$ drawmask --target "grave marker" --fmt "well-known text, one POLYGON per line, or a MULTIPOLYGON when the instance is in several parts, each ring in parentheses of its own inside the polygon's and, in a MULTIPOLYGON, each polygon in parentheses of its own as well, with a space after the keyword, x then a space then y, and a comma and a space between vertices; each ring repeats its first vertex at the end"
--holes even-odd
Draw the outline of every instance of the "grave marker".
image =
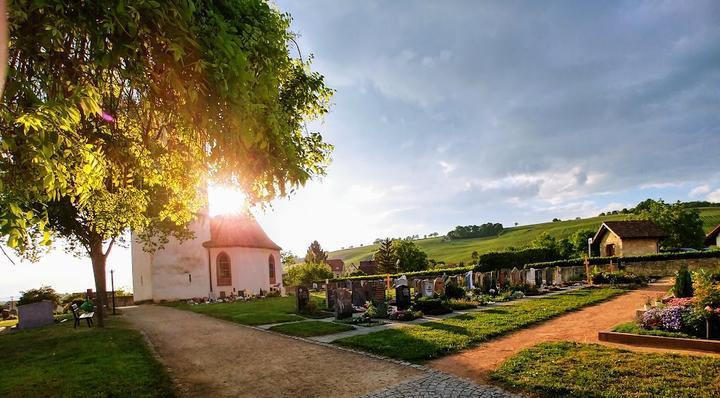
POLYGON ((396 305, 400 311, 409 308, 411 304, 411 297, 410 288, 404 284, 400 286, 396 287, 395 291, 396 295, 396 305))
POLYGON ((298 286, 297 289, 296 300, 296 304, 297 312, 306 312, 309 299, 309 291, 307 287, 303 286, 298 286))
POLYGON ((346 288, 339 288, 335 290, 335 309, 334 311, 336 319, 342 319, 347 318, 352 316, 353 309, 352 306, 352 293, 346 288))

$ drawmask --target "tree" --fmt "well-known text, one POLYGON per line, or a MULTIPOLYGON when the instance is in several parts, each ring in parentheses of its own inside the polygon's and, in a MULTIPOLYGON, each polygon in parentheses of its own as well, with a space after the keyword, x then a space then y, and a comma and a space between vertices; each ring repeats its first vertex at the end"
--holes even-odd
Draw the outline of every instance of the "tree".
POLYGON ((290 285, 296 285, 309 286, 314 282, 332 278, 335 277, 330 267, 324 263, 304 263, 294 265, 288 269, 287 276, 283 283, 290 285))
POLYGON ((570 240, 574 248, 575 252, 575 256, 580 257, 587 255, 588 251, 588 239, 593 238, 596 232, 595 230, 585 228, 576 231, 571 235, 570 240))
POLYGON ((48 286, 43 286, 37 289, 31 289, 27 291, 20 292, 21 295, 18 301, 18 305, 22 305, 40 302, 44 300, 48 300, 54 303, 55 305, 59 305, 60 301, 60 297, 52 287, 48 286))
POLYGON ((535 248, 539 248, 557 250, 558 248, 558 244, 557 240, 546 232, 542 232, 536 236, 534 240, 531 242, 531 246, 535 248))
POLYGON ((328 253, 323 250, 321 246, 317 240, 315 240, 309 245, 305 258, 305 263, 325 263, 328 258, 328 253))
POLYGON ((473 263, 477 264, 478 261, 480 256, 479 257, 479 253, 477 251, 473 251, 471 254, 471 257, 473 261, 473 263))
POLYGON ((392 274, 397 272, 397 259, 393 247, 393 239, 387 238, 380 242, 380 246, 374 254, 373 259, 376 263, 378 273, 383 274, 392 274))
POLYGON ((405 240, 396 240, 392 242, 392 251, 397 263, 397 272, 410 272, 426 270, 428 269, 429 265, 427 254, 418 247, 414 242, 405 240))
POLYGON ((284 269, 286 269, 293 265, 297 263, 297 259, 293 252, 291 251, 282 251, 280 252, 281 262, 282 264, 284 269))
POLYGON ((192 236, 187 227, 207 200, 201 190, 209 180, 243 189, 252 204, 264 203, 294 190, 313 177, 324 174, 331 148, 318 133, 305 133, 305 122, 326 114, 332 91, 326 87, 322 76, 310 70, 310 62, 292 58, 287 50, 295 35, 289 31, 290 17, 260 0, 137 1, 75 2, 51 0, 40 2, 12 2, 8 10, 9 32, 9 76, 0 107, 0 233, 21 256, 34 261, 55 238, 63 238, 70 253, 91 257, 98 299, 98 326, 103 326, 106 293, 105 264, 112 248, 130 229, 136 232, 146 251, 157 250, 172 237, 182 240, 192 236))
POLYGON ((668 248, 688 247, 695 248, 699 248, 703 247, 704 235, 702 219, 700 218, 699 211, 695 208, 687 208, 679 201, 673 204, 666 203, 662 200, 655 201, 651 199, 647 199, 636 206, 636 218, 648 220, 652 221, 665 231, 669 236, 662 241, 662 246, 668 248), (638 207, 642 210, 637 211, 638 207))

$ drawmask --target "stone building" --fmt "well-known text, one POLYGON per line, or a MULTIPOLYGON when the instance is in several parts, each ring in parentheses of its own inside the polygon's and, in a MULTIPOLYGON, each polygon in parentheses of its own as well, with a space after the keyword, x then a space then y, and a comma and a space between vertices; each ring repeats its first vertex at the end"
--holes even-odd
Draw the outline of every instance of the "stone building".
POLYGON ((662 238, 668 237, 666 233, 652 221, 640 220, 633 221, 604 221, 591 242, 595 252, 599 252, 601 256, 636 256, 655 253, 659 253, 659 243, 662 238))
POLYGON ((227 215, 211 217, 204 211, 190 227, 194 232, 195 238, 181 243, 171 238, 164 248, 153 253, 147 253, 133 235, 131 247, 133 276, 133 290, 135 302, 187 299, 195 297, 221 298, 229 295, 254 294, 282 288, 282 266, 280 260, 280 247, 271 240, 251 215, 227 215))
POLYGON ((704 242, 705 246, 715 246, 720 247, 720 224, 719 224, 712 230, 707 234, 704 242))

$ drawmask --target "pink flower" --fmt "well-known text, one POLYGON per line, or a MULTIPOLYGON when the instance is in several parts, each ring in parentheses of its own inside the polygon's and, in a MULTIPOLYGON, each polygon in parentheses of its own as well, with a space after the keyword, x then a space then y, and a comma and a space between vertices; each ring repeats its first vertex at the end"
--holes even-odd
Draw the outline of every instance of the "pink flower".
POLYGON ((712 307, 710 307, 709 305, 705 307, 705 310, 708 312, 712 313, 713 311, 712 307))
POLYGON ((113 122, 116 120, 111 115, 104 111, 103 111, 101 116, 103 120, 107 121, 108 122, 113 122))

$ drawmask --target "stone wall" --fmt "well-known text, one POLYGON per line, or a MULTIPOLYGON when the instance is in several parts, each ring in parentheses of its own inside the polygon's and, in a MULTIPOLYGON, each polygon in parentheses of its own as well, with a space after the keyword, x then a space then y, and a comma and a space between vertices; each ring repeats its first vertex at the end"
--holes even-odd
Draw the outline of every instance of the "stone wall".
MULTIPOLYGON (((630 262, 624 263, 624 269, 640 275, 653 276, 672 276, 683 265, 687 265, 688 269, 692 271, 702 269, 709 271, 716 272, 720 271, 720 258, 701 258, 697 259, 677 259, 630 262)), ((619 264, 623 264, 622 259, 619 264)))

